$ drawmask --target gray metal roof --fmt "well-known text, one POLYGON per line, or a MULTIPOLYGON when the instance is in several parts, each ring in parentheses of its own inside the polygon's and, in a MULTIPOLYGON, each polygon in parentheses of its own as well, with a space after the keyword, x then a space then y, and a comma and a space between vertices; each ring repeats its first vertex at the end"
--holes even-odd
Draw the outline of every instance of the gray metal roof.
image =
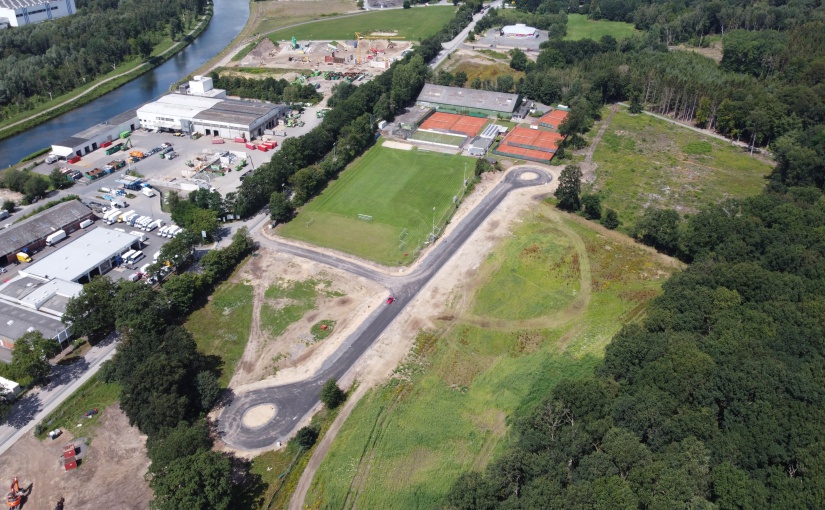
POLYGON ((224 99, 219 103, 207 109, 196 114, 194 117, 196 119, 235 124, 246 125, 250 125, 259 119, 268 115, 275 110, 279 112, 286 107, 283 105, 277 105, 269 103, 258 102, 230 99, 224 99))
POLYGON ((506 113, 512 113, 518 104, 519 95, 498 92, 452 87, 430 84, 425 84, 416 101, 420 102, 441 104, 460 107, 482 109, 506 113))
POLYGON ((92 212, 90 208, 75 199, 71 201, 62 203, 0 231, 0 257, 15 253, 21 249, 73 223, 89 216, 92 212))
POLYGON ((479 136, 482 138, 493 138, 497 137, 500 131, 500 126, 493 124, 488 124, 479 136))
POLYGON ((0 0, 0 7, 11 9, 17 9, 25 7, 29 7, 41 5, 50 3, 48 1, 40 0, 0 0))
POLYGON ((75 147, 80 147, 87 143, 88 143, 89 139, 76 136, 72 136, 58 142, 54 144, 54 146, 74 148, 75 147))
POLYGON ((13 341, 18 339, 31 329, 39 331, 47 338, 53 338, 68 328, 61 321, 51 316, 32 310, 27 309, 4 301, 0 301, 0 335, 13 341))

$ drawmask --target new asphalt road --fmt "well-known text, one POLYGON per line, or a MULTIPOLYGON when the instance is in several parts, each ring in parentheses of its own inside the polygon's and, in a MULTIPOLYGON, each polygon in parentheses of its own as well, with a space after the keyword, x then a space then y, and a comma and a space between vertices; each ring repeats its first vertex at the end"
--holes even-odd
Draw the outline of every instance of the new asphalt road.
POLYGON ((318 404, 321 385, 329 378, 340 379, 354 364, 430 280, 459 249, 511 190, 550 183, 551 177, 545 170, 524 167, 510 172, 459 224, 452 233, 434 248, 415 271, 403 276, 390 276, 337 257, 319 253, 310 249, 270 240, 262 240, 262 245, 287 253, 328 265, 377 282, 388 287, 395 299, 392 304, 379 306, 342 344, 322 365, 314 376, 306 380, 289 384, 259 389, 237 395, 222 412, 217 423, 219 435, 231 447, 247 450, 259 450, 269 448, 279 441, 284 441, 297 423, 318 404), (276 413, 270 420, 256 427, 249 427, 243 424, 243 416, 250 408, 268 404, 275 405, 276 413))

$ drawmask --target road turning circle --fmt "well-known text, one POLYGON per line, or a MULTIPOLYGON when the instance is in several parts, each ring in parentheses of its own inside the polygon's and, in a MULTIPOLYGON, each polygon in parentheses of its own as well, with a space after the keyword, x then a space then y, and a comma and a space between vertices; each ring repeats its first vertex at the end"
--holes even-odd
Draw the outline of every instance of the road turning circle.
POLYGON ((250 429, 257 429, 269 423, 277 415, 277 409, 275 405, 270 403, 266 403, 251 407, 243 414, 242 421, 244 426, 250 429))

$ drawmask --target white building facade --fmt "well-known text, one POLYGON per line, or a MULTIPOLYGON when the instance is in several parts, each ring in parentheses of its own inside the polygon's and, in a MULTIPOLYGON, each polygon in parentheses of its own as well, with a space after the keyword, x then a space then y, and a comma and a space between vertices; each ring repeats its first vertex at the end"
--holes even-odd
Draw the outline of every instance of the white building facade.
POLYGON ((539 31, 535 28, 527 26, 524 24, 516 24, 503 27, 501 30, 501 35, 508 38, 526 39, 531 38, 537 38, 539 35, 539 31))
POLYGON ((17 27, 38 23, 71 15, 76 14, 76 8, 74 0, 52 0, 48 1, 38 0, 0 0, 0 26, 17 27))

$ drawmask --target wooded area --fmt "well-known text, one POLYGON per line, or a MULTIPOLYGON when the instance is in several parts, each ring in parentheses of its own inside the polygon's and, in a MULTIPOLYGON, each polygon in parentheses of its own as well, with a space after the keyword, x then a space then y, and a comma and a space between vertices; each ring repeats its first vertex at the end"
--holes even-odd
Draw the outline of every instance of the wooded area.
POLYGON ((0 121, 81 86, 111 71, 121 64, 133 58, 147 59, 156 45, 166 36, 177 40, 183 32, 185 25, 194 23, 207 5, 207 0, 128 0, 120 2, 111 0, 77 0, 77 14, 48 22, 0 31, 0 121))

